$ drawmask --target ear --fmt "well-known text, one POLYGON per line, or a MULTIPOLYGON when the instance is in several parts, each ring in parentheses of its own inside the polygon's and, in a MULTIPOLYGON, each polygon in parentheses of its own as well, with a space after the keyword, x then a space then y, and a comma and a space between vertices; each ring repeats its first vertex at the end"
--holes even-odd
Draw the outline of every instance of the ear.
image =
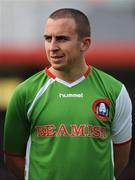
POLYGON ((85 37, 82 39, 81 46, 81 51, 85 51, 90 47, 91 43, 91 38, 89 37, 85 37))

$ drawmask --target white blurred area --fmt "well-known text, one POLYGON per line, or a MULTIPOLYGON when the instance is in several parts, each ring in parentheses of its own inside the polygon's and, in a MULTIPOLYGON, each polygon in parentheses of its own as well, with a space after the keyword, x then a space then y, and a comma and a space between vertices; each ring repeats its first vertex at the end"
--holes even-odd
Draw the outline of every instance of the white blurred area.
POLYGON ((94 42, 135 42, 135 0, 0 0, 0 47, 8 48, 16 46, 22 48, 33 48, 43 43, 43 32, 45 23, 48 16, 51 12, 59 8, 70 7, 79 9, 86 13, 91 23, 92 33, 92 38, 94 42))

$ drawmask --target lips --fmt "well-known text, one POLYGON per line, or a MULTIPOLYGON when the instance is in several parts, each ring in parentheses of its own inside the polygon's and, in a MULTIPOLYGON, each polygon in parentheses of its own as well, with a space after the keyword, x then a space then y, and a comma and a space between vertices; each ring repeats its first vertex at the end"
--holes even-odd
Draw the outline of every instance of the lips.
POLYGON ((63 59, 64 55, 58 55, 56 56, 50 56, 51 59, 53 63, 58 64, 62 63, 63 61, 63 59))
POLYGON ((65 56, 51 56, 52 59, 56 59, 63 58, 65 56))

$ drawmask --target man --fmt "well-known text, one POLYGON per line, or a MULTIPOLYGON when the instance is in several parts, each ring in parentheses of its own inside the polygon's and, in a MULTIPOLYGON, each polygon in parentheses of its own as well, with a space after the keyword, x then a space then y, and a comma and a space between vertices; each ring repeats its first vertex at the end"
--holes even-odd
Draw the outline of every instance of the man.
POLYGON ((114 179, 114 175, 118 177, 128 162, 131 140, 131 102, 126 89, 122 83, 103 72, 91 66, 86 64, 84 54, 89 47, 91 43, 90 25, 87 17, 80 11, 68 8, 66 9, 60 9, 52 13, 49 17, 46 24, 44 32, 46 54, 51 66, 29 78, 17 87, 7 109, 4 138, 5 158, 7 164, 9 168, 18 178, 33 180, 101 180, 109 180, 114 179))

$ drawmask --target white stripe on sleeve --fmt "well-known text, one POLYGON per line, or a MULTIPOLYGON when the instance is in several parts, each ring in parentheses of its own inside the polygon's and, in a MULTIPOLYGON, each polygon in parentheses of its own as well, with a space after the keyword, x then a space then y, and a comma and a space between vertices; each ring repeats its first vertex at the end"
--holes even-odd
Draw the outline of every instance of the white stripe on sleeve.
POLYGON ((124 85, 123 85, 120 93, 116 101, 115 114, 113 122, 112 131, 112 137, 113 143, 118 144, 124 143, 130 140, 132 135, 132 106, 130 98, 128 93, 124 85))

